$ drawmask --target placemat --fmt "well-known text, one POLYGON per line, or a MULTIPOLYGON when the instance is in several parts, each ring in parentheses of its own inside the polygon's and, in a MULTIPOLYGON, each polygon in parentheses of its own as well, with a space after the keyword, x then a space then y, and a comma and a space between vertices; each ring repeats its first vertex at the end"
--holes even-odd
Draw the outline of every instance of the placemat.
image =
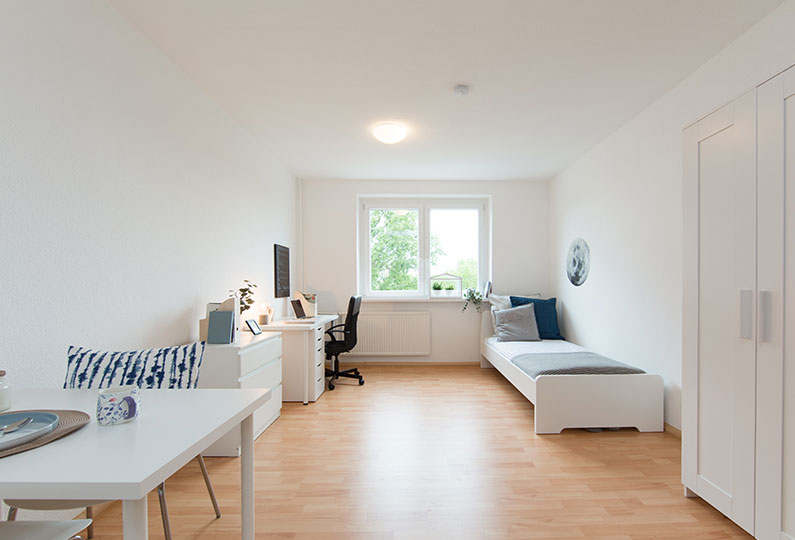
POLYGON ((42 446, 67 435, 79 429, 90 422, 90 416, 85 412, 74 410, 24 410, 22 411, 8 411, 17 413, 32 412, 46 412, 58 414, 59 420, 58 426, 51 432, 38 438, 15 447, 10 448, 0 452, 0 458, 23 452, 35 448, 42 446))

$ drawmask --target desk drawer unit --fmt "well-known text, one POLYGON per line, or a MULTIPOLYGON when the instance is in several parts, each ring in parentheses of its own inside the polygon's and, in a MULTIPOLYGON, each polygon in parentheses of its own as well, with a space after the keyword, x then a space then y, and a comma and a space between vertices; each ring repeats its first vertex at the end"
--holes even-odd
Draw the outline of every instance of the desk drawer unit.
POLYGON ((321 354, 316 355, 315 360, 315 368, 314 372, 315 376, 315 381, 319 377, 325 376, 325 356, 321 350, 321 354))
POLYGON ((316 380, 314 389, 315 395, 315 399, 316 401, 323 392, 324 392, 326 384, 326 380, 324 374, 320 374, 316 380))
POLYGON ((319 327, 314 329, 314 337, 316 342, 322 343, 324 341, 325 331, 325 327, 319 327))
POLYGON ((290 402, 302 402, 306 404, 316 401, 322 394, 325 389, 325 353, 326 329, 338 319, 338 315, 319 315, 315 321, 305 324, 277 322, 271 325, 272 329, 282 333, 282 383, 283 401, 290 402))
MULTIPOLYGON (((279 333, 264 333, 258 336, 243 332, 238 343, 226 345, 206 345, 201 369, 199 387, 206 388, 263 388, 271 390, 271 398, 254 413, 254 432, 255 438, 262 434, 280 415, 282 399, 282 339, 279 333)), ((240 437, 239 426, 237 426, 207 449, 205 456, 239 456, 239 445, 240 437)))

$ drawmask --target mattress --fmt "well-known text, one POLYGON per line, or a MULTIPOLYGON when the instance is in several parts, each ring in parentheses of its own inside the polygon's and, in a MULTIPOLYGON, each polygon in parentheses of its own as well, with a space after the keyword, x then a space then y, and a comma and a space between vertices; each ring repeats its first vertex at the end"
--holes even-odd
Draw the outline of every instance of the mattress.
POLYGON ((540 375, 592 375, 615 374, 644 374, 644 371, 634 367, 593 353, 580 346, 561 340, 551 340, 532 342, 498 342, 495 336, 486 341, 517 367, 534 380, 540 375))
POLYGON ((507 342, 499 342, 496 336, 492 336, 486 340, 488 344, 504 356, 510 360, 518 356, 526 354, 551 354, 562 353, 583 352, 587 351, 584 347, 562 340, 523 341, 507 342))

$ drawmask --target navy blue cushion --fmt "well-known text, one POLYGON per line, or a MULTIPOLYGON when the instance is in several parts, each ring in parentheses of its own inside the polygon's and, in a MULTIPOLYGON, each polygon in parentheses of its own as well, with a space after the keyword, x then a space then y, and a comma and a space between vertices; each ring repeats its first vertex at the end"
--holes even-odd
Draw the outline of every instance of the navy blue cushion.
POLYGON ((535 315, 539 333, 540 339, 556 339, 560 340, 565 339, 560 335, 556 307, 556 298, 545 299, 510 296, 511 306, 516 307, 530 303, 534 304, 535 315))

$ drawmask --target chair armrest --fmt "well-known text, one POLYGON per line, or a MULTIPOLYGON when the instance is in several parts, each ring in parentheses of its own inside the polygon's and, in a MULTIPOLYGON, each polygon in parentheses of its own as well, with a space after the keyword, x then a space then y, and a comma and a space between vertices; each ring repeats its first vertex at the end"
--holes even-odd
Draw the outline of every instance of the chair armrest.
POLYGON ((344 327, 344 324, 339 324, 331 327, 324 333, 330 336, 332 341, 337 341, 336 337, 335 337, 334 333, 340 333, 344 334, 344 330, 342 329, 337 329, 340 327, 344 327))

